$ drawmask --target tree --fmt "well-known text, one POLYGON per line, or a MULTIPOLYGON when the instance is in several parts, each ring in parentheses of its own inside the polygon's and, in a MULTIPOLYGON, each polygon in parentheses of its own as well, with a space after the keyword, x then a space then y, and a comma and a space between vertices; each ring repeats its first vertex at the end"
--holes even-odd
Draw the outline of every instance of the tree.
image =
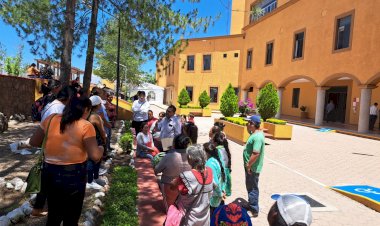
POLYGON ((83 82, 83 86, 84 90, 88 93, 90 88, 91 79, 93 66, 94 59, 95 39, 96 38, 97 20, 98 14, 99 0, 93 0, 91 9, 92 9, 90 26, 89 29, 88 38, 88 42, 85 67, 83 82))
POLYGON ((0 43, 0 75, 3 71, 3 69, 5 62, 6 52, 6 48, 0 43))
POLYGON ((176 101, 180 104, 180 108, 182 106, 186 106, 190 101, 191 103, 191 101, 190 97, 188 93, 185 89, 186 88, 183 88, 180 93, 178 97, 178 101, 176 101))
POLYGON ((202 108, 202 109, 208 106, 211 100, 210 96, 209 96, 205 90, 201 93, 201 94, 198 99, 199 101, 199 103, 202 108))
POLYGON ((23 69, 22 62, 22 56, 23 46, 21 45, 18 50, 17 54, 13 57, 9 56, 5 58, 4 65, 5 71, 6 71, 8 75, 14 75, 19 76, 21 73, 23 69))
POLYGON ((268 83, 260 90, 258 95, 257 98, 256 103, 258 110, 259 114, 260 114, 264 121, 269 118, 271 118, 275 116, 279 109, 279 98, 276 89, 272 83, 268 83))
POLYGON ((221 102, 220 109, 221 113, 226 117, 231 117, 236 113, 238 112, 238 98, 236 94, 235 95, 235 91, 231 84, 229 84, 226 90, 223 94, 221 98, 221 102))

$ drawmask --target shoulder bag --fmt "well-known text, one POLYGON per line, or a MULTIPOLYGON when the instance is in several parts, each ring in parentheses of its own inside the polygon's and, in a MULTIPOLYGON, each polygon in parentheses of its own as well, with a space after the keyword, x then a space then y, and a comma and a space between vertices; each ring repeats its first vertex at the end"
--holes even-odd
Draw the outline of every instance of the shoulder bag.
POLYGON ((55 115, 53 115, 49 121, 48 125, 43 141, 40 153, 39 154, 37 162, 31 169, 26 180, 27 184, 26 188, 25 193, 39 193, 41 190, 41 181, 42 169, 44 158, 44 151, 49 130, 50 124, 55 115))

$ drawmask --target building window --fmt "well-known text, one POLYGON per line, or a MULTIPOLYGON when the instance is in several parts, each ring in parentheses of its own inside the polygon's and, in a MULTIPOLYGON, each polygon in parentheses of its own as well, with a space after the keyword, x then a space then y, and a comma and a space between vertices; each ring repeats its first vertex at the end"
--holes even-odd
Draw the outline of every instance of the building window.
POLYGON ((223 58, 227 58, 227 54, 223 54, 223 58))
POLYGON ((194 71, 194 61, 195 57, 194 55, 190 55, 188 56, 187 57, 187 71, 194 71))
POLYGON ((171 74, 171 65, 169 63, 167 70, 168 68, 168 73, 170 77, 171 74))
POLYGON ((210 97, 211 103, 217 103, 218 101, 218 87, 210 87, 210 97))
POLYGON ((251 69, 252 67, 252 49, 251 49, 247 51, 247 58, 246 67, 247 69, 251 69))
POLYGON ((240 91, 238 87, 234 87, 235 95, 238 96, 239 96, 239 91, 240 91))
POLYGON ((190 95, 190 100, 193 101, 193 87, 191 86, 186 86, 186 92, 187 90, 189 97, 190 95))
POLYGON ((271 65, 273 62, 273 42, 269 43, 267 43, 266 48, 266 65, 271 65))
POLYGON ((350 15, 337 19, 336 33, 335 32, 336 37, 335 42, 335 50, 337 50, 347 48, 350 46, 350 39, 352 27, 351 22, 352 24, 352 15, 350 15))
POLYGON ((172 73, 174 76, 175 65, 175 61, 173 61, 172 66, 172 73))
POLYGON ((236 58, 240 55, 238 53, 234 53, 234 57, 236 58))
POLYGON ((298 108, 299 104, 300 88, 293 88, 292 101, 292 108, 298 108))
POLYGON ((304 32, 300 32, 300 33, 295 34, 294 41, 294 48, 293 59, 302 58, 303 56, 304 41, 304 37, 305 33, 304 32))
POLYGON ((207 55, 203 55, 203 70, 206 71, 211 70, 211 55, 209 54, 207 55))

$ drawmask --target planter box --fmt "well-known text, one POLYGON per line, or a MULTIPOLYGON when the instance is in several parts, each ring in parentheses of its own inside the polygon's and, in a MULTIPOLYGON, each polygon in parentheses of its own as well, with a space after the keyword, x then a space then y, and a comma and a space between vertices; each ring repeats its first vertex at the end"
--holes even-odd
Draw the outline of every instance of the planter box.
POLYGON ((281 125, 264 122, 264 128, 267 129, 267 133, 271 134, 272 135, 274 139, 289 139, 289 141, 292 137, 292 126, 290 125, 281 125))
POLYGON ((303 119, 308 119, 308 112, 302 112, 301 110, 300 118, 303 119))
POLYGON ((208 109, 202 109, 186 108, 177 108, 177 112, 175 112, 179 115, 187 115, 191 113, 195 115, 195 116, 210 117, 211 117, 211 109, 207 108, 208 109))
POLYGON ((225 124, 224 131, 227 136, 227 138, 241 145, 244 145, 246 141, 247 141, 250 135, 249 134, 247 130, 246 126, 244 126, 236 124, 223 120, 218 119, 214 119, 214 122, 216 122, 220 121, 224 123, 225 124))

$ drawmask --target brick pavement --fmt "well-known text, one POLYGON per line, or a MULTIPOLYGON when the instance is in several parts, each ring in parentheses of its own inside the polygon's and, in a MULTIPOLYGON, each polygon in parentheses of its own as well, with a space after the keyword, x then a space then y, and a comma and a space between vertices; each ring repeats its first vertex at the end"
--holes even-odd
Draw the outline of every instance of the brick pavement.
MULTIPOLYGON (((365 184, 380 187, 380 156, 379 141, 372 140, 335 133, 322 133, 307 127, 293 126, 293 137, 292 141, 267 140, 266 157, 262 174, 260 178, 260 214, 258 218, 253 219, 253 225, 268 225, 266 219, 269 209, 274 202, 270 197, 273 193, 308 193, 330 207, 334 207, 336 211, 324 212, 313 212, 313 226, 345 226, 356 225, 375 226, 380 225, 380 214, 359 203, 329 189, 323 185, 329 186, 345 184, 365 184)), ((232 196, 227 198, 227 203, 231 202, 238 198, 248 199, 245 187, 243 162, 242 158, 243 146, 230 141, 230 146, 232 157, 232 196)), ((213 118, 221 116, 214 113, 212 118, 202 118, 196 117, 195 121, 199 128, 199 143, 208 142, 208 133, 213 123, 213 118)))

